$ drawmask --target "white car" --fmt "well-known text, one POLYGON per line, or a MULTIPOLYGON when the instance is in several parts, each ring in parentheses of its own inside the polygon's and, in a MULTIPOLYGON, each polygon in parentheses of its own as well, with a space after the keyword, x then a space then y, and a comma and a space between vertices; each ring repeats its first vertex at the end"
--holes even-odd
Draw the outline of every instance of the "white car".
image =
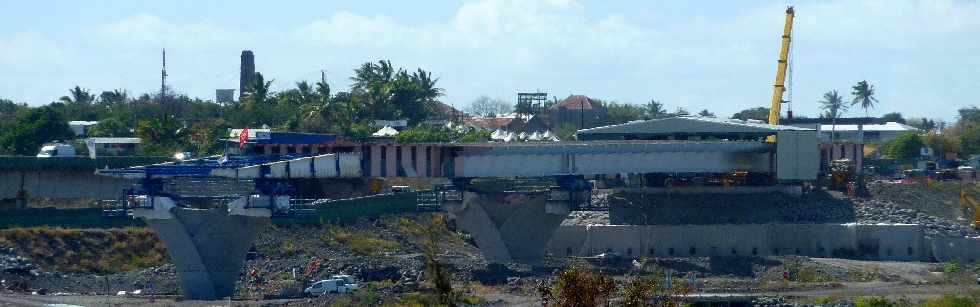
POLYGON ((304 294, 308 296, 319 296, 328 293, 344 293, 359 289, 358 285, 352 277, 348 275, 335 275, 329 279, 317 281, 312 285, 304 290, 304 294))

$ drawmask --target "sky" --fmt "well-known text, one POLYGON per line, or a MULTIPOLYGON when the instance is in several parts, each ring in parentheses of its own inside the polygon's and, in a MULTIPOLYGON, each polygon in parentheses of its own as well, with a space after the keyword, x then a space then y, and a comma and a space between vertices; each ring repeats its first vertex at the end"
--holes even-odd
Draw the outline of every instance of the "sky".
MULTIPOLYGON (((277 91, 294 87, 298 80, 318 81, 322 69, 335 92, 349 87, 353 69, 368 61, 391 60, 394 65, 412 71, 419 68, 432 72, 445 92, 442 101, 461 108, 483 95, 515 102, 517 92, 542 91, 560 99, 575 94, 624 103, 641 104, 655 98, 672 110, 680 106, 694 113, 704 108, 725 117, 743 109, 769 105, 785 11, 785 1, 702 1, 500 0, 354 1, 8 1, 0 3, 0 97, 37 106, 55 101, 76 84, 97 94, 104 90, 125 89, 133 96, 159 90, 161 49, 167 48, 168 84, 176 91, 204 99, 213 99, 215 88, 238 88, 239 56, 244 49, 254 51, 256 66, 277 91)), ((822 94, 836 89, 850 101, 851 86, 864 79, 875 85, 880 103, 869 115, 898 111, 910 116, 955 120, 957 108, 980 104, 980 4, 976 1, 833 0, 792 2, 796 10, 791 57, 792 81, 792 108, 796 114, 816 116, 822 94)), ((846 116, 863 116, 865 111, 853 107, 846 116)))

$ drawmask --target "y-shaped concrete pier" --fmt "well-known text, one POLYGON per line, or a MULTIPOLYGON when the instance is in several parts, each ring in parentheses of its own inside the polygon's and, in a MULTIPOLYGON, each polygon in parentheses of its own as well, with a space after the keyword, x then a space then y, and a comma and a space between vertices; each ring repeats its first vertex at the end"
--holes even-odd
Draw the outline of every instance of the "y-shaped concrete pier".
POLYGON ((518 262, 534 264, 539 263, 545 256, 547 244, 569 212, 567 202, 547 202, 547 195, 506 193, 482 194, 471 192, 464 192, 461 202, 444 202, 443 206, 459 226, 471 234, 487 261, 492 262, 518 262))
POLYGON ((139 201, 144 204, 133 210, 134 216, 141 218, 151 227, 165 244, 177 269, 185 299, 204 300, 215 300, 230 296, 234 293, 236 280, 239 276, 244 258, 255 236, 270 224, 271 213, 268 196, 253 196, 246 198, 241 198, 229 204, 227 208, 202 209, 180 208, 169 197, 142 197, 139 201), (257 205, 266 205, 263 209, 257 205))

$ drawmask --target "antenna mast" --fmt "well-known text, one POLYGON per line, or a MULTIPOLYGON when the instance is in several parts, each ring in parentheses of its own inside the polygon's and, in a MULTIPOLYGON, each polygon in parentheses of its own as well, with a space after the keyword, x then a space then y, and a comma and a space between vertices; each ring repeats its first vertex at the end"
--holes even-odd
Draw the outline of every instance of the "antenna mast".
POLYGON ((165 95, 166 87, 166 79, 167 75, 166 70, 166 54, 165 47, 162 52, 162 60, 161 81, 161 89, 160 91, 161 95, 161 99, 167 95, 165 95))

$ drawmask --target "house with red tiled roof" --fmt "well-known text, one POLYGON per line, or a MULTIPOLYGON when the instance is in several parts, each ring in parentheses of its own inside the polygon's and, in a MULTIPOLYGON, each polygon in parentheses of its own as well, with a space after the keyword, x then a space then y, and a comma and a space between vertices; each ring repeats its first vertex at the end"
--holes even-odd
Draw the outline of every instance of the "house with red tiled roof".
POLYGON ((547 109, 551 126, 556 128, 568 125, 572 125, 579 129, 595 127, 604 124, 608 116, 607 109, 600 100, 590 98, 584 95, 572 95, 547 109))

